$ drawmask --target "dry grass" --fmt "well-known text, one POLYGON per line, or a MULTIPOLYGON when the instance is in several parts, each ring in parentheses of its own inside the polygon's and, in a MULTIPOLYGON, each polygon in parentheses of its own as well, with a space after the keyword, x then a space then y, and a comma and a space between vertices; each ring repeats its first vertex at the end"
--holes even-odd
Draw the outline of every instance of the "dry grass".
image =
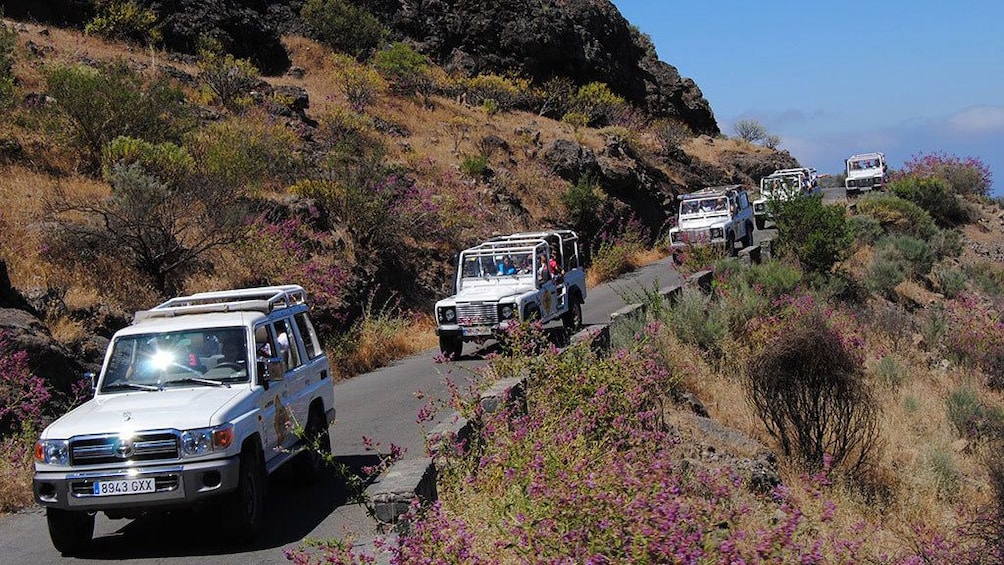
POLYGON ((439 344, 434 334, 435 322, 429 315, 418 315, 410 320, 406 320, 398 318, 368 317, 362 321, 357 334, 353 336, 351 341, 327 348, 332 364, 336 380, 344 380, 359 374, 366 373, 387 365, 391 362, 435 347, 439 344))
POLYGON ((25 440, 23 441, 0 442, 0 513, 9 512, 32 506, 34 502, 32 492, 32 480, 34 472, 33 459, 29 451, 33 445, 33 440, 25 440), (18 450, 12 454, 11 450, 18 450))

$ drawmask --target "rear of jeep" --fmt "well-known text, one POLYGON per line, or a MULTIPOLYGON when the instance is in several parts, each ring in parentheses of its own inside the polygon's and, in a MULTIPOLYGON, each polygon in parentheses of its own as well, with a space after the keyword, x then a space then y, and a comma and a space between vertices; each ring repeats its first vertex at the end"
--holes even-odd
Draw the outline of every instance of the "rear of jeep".
POLYGON ((134 324, 117 332, 109 346, 93 398, 45 428, 35 448, 34 495, 45 511, 53 545, 63 553, 75 553, 91 542, 95 512, 103 511, 111 518, 134 518, 150 512, 179 508, 208 507, 221 510, 226 531, 234 541, 250 541, 261 531, 268 473, 294 460, 308 478, 318 475, 322 463, 316 450, 305 449, 309 441, 329 450, 328 426, 333 420, 333 387, 327 361, 307 314, 306 296, 301 287, 290 285, 200 294, 173 299, 153 309, 137 313, 134 324))

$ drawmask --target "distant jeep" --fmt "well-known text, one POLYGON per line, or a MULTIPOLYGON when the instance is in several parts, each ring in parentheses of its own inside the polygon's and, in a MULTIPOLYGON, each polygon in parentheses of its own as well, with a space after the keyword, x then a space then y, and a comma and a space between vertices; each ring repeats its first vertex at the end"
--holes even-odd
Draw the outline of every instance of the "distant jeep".
POLYGON ((764 229, 768 221, 772 220, 771 202, 787 201, 800 196, 820 194, 821 190, 818 186, 818 181, 813 171, 807 168, 780 169, 761 179, 759 198, 753 201, 753 208, 757 229, 764 229))
POLYGON ((754 216, 747 192, 740 184, 708 188, 679 196, 680 206, 677 226, 671 229, 669 235, 671 247, 676 252, 691 246, 722 246, 730 255, 735 253, 735 242, 741 242, 744 248, 753 244, 754 216))
POLYGON ((435 311, 440 348, 444 356, 455 359, 461 356, 464 342, 482 342, 523 321, 538 320, 544 323, 560 319, 567 330, 578 330, 582 324, 582 306, 586 299, 585 273, 579 261, 578 238, 574 232, 566 230, 518 233, 497 237, 460 253, 455 284, 456 294, 436 302, 435 311))

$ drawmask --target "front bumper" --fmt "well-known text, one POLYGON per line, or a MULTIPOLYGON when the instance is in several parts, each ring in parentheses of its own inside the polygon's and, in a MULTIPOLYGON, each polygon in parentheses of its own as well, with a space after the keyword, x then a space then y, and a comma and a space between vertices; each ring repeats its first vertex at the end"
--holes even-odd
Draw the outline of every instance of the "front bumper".
POLYGON ((70 472, 36 472, 32 483, 36 501, 42 506, 74 510, 97 511, 121 509, 139 509, 176 506, 180 507, 191 506, 200 501, 236 490, 239 473, 239 456, 229 458, 170 465, 153 465, 145 467, 124 468, 70 472), (93 494, 95 481, 154 478, 156 488, 155 492, 112 496, 98 496, 93 494))

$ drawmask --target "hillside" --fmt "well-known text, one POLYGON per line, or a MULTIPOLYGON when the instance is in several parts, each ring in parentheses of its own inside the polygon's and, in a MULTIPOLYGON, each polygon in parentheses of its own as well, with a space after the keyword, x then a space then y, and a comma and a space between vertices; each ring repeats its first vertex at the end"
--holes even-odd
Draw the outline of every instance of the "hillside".
MULTIPOLYGON (((96 11, 60 13, 52 2, 10 4, 11 13, 47 9, 51 23, 6 19, 0 37, 0 194, 7 204, 0 215, 0 389, 0 433, 10 454, 0 472, 0 508, 29 505, 30 458, 24 456, 39 427, 87 391, 75 375, 97 366, 111 333, 129 322, 132 313, 178 293, 294 281, 307 287, 330 356, 342 379, 433 344, 429 305, 450 290, 455 252, 494 233, 561 225, 577 229, 587 244, 595 283, 667 252, 664 240, 680 193, 727 182, 754 185, 763 174, 797 164, 791 155, 722 136, 697 86, 650 57, 641 38, 604 1, 583 2, 549 20, 511 18, 481 44, 489 9, 519 12, 516 2, 365 3, 378 17, 380 43, 351 53, 295 19, 300 4, 275 3, 273 13, 289 17, 241 28, 209 11, 185 22, 221 22, 216 38, 200 46, 175 17, 164 31, 177 49, 152 48, 134 37, 107 39, 79 29, 96 11), (599 59, 552 59, 584 41, 599 59)), ((999 313, 1004 295, 1004 213, 988 196, 989 178, 979 163, 935 154, 897 171, 887 190, 830 206, 810 197, 780 206, 774 256, 755 266, 700 248, 681 255, 681 273, 714 269, 713 293, 686 292, 672 305, 644 296, 651 317, 608 358, 516 355, 499 360, 486 374, 496 377, 538 362, 551 378, 530 393, 528 415, 504 414, 480 449, 484 459, 460 459, 443 474, 442 502, 405 542, 414 562, 435 561, 453 548, 476 550, 461 562, 590 561, 999 563, 1004 475, 995 457, 1004 439, 1004 335, 999 313), (746 463, 766 451, 757 468, 770 480, 761 484, 746 463)), ((536 2, 557 11, 574 3, 536 2)))

